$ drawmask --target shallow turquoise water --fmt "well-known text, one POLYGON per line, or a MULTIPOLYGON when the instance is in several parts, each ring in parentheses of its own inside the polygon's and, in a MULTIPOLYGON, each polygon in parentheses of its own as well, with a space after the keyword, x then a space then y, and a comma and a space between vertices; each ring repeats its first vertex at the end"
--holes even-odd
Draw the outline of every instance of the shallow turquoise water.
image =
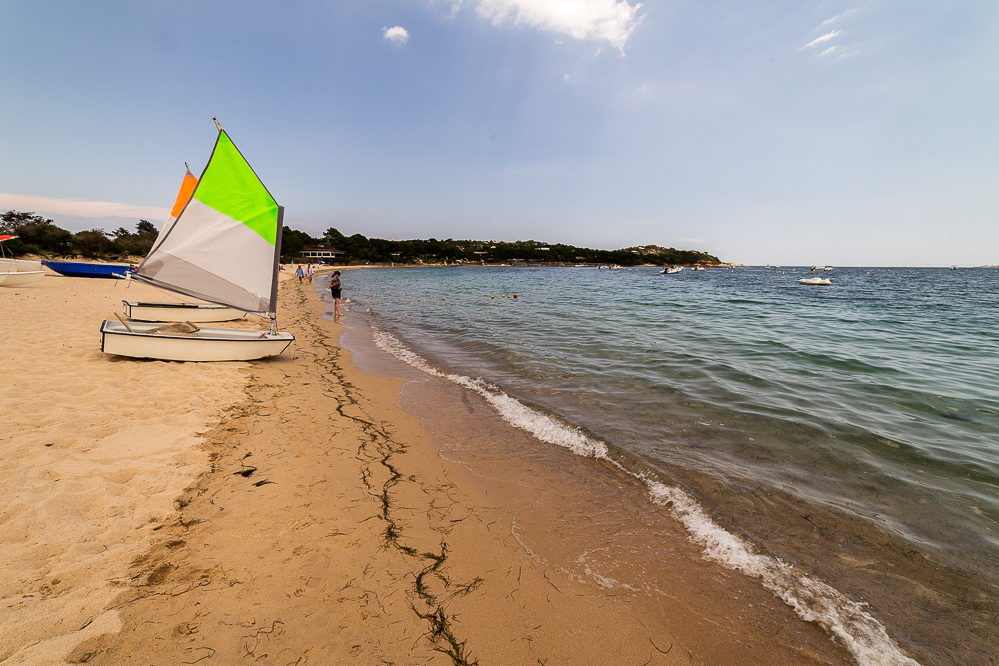
POLYGON ((696 500, 719 526, 745 539, 757 551, 795 564, 852 599, 868 603, 872 613, 920 663, 995 663, 999 608, 999 307, 995 295, 999 274, 994 270, 842 268, 820 274, 834 283, 826 288, 799 285, 809 269, 714 269, 662 277, 656 269, 604 270, 578 268, 453 268, 349 271, 343 277, 352 318, 390 332, 433 367, 465 377, 485 379, 503 391, 606 444, 615 460, 634 473, 680 488, 696 500))

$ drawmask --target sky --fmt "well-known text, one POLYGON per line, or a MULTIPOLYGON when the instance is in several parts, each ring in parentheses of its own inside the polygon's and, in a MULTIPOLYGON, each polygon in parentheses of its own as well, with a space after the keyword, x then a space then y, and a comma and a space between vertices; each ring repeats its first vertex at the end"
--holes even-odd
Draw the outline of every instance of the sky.
POLYGON ((449 0, 121 1, 0 0, 0 210, 35 211, 69 230, 133 228, 140 217, 162 225, 180 186, 186 162, 198 176, 212 153, 216 116, 285 212, 285 225, 318 236, 333 226, 343 233, 393 239, 534 240, 606 249, 652 244, 710 252, 725 261, 757 265, 932 266, 999 264, 999 1, 995 0, 767 0, 449 0))

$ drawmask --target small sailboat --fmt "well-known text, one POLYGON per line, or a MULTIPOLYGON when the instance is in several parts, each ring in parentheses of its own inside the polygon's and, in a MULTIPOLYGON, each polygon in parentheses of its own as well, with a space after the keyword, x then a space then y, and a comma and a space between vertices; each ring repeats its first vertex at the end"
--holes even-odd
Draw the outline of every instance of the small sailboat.
MULTIPOLYGON (((30 261, 0 256, 0 286, 9 287, 21 286, 33 283, 43 278, 46 273, 39 263, 30 261)), ((0 243, 18 238, 17 236, 9 235, 0 235, 0 243)))
POLYGON ((156 243, 132 277, 140 282, 219 305, 270 317, 270 331, 199 327, 187 322, 164 326, 147 323, 105 320, 101 325, 102 352, 123 356, 181 361, 217 361, 254 360, 282 353, 295 339, 291 333, 276 331, 277 280, 284 209, 275 201, 223 129, 216 121, 219 133, 210 159, 186 204, 156 243))
MULTIPOLYGON (((134 320, 148 322, 213 322, 232 321, 244 317, 248 312, 218 304, 198 302, 142 302, 122 300, 124 317, 134 320)), ((185 164, 186 172, 169 217, 151 250, 150 255, 157 249, 161 241, 166 238, 177 219, 190 200, 199 180, 191 173, 189 165, 185 164)))

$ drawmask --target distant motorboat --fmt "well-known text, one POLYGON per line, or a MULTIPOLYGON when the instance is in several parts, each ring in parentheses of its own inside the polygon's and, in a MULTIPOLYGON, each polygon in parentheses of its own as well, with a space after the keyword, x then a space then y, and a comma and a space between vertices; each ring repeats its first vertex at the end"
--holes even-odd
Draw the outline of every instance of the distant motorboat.
POLYGON ((958 270, 958 266, 954 265, 953 265, 949 268, 952 270, 958 270))
POLYGON ((830 266, 827 266, 823 267, 824 272, 825 271, 832 271, 833 269, 834 268, 830 266))
POLYGON ((827 278, 814 277, 810 278, 803 278, 799 280, 799 283, 805 285, 822 286, 826 286, 831 285, 831 281, 827 278))
POLYGON ((702 266, 695 266, 690 269, 693 271, 703 271, 706 269, 702 266))
POLYGON ((678 274, 683 272, 683 266, 670 266, 668 267, 664 267, 659 273, 665 275, 672 274, 678 274))

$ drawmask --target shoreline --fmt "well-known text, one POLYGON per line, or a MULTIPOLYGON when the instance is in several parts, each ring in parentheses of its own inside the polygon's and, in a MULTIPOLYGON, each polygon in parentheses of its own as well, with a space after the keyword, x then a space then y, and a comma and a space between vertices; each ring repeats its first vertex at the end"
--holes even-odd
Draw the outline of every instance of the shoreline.
MULTIPOLYGON (((600 508, 586 505, 587 493, 570 493, 582 483, 615 487, 633 482, 599 462, 552 449, 508 427, 481 448, 456 453, 454 419, 498 419, 480 399, 427 381, 378 376, 355 368, 352 355, 336 345, 342 328, 322 317, 327 303, 315 299, 314 285, 296 284, 289 274, 281 283, 281 326, 298 337, 291 354, 237 368, 245 380, 220 421, 197 446, 211 467, 189 482, 170 517, 161 517, 112 589, 117 598, 106 607, 121 623, 88 622, 89 636, 65 648, 62 658, 97 664, 169 664, 213 657, 225 663, 248 656, 264 663, 417 663, 534 663, 556 658, 574 663, 733 664, 851 663, 844 649, 745 577, 704 561, 680 531, 664 543, 629 537, 628 546, 646 548, 647 562, 673 571, 660 595, 597 583, 576 574, 563 530, 592 545, 599 534, 589 520, 600 508), (441 392, 457 411, 432 423, 402 410, 397 403, 441 405, 441 392)), ((132 371, 150 366, 203 372, 213 364, 113 363, 132 371)), ((668 521, 646 506, 645 520, 668 521)), ((175 401, 159 405, 167 419, 175 401)))

